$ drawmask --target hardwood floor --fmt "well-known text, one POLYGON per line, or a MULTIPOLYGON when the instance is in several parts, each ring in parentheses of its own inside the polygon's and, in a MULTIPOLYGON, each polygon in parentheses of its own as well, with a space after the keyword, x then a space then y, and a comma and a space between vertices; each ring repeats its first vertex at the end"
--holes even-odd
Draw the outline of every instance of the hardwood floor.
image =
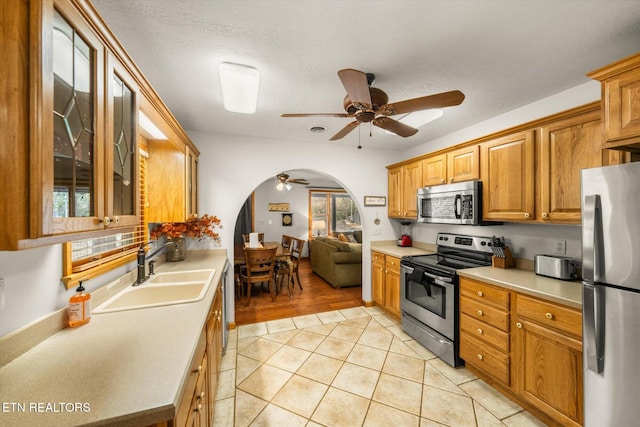
POLYGON ((276 300, 272 301, 265 287, 261 293, 258 287, 253 288, 250 306, 246 307, 246 300, 238 301, 237 296, 235 303, 235 322, 237 326, 265 321, 311 314, 327 311, 362 306, 362 290, 361 286, 343 288, 338 290, 334 288, 319 276, 312 272, 308 259, 302 259, 299 265, 299 274, 303 288, 302 292, 295 284, 293 299, 290 299, 284 285, 281 294, 277 296, 276 300))

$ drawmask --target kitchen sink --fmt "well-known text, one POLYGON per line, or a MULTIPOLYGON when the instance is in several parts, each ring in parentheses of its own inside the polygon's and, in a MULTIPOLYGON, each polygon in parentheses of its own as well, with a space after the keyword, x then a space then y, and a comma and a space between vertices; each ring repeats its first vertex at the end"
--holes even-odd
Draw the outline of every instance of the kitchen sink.
POLYGON ((215 272, 215 269, 206 269, 202 270, 195 270, 171 272, 158 273, 148 279, 148 283, 173 283, 196 282, 209 282, 212 278, 215 272))
POLYGON ((144 283, 138 286, 129 286, 112 297, 94 309, 92 313, 97 314, 128 310, 134 310, 169 305, 191 303, 202 299, 210 286, 215 270, 195 270, 179 272, 158 273, 144 283))

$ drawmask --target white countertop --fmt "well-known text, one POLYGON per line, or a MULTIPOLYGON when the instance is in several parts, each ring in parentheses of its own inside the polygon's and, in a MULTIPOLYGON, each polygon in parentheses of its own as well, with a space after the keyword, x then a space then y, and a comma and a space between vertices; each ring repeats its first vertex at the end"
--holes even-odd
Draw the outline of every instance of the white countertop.
POLYGON ((92 424, 97 425, 145 425, 174 418, 197 341, 205 324, 226 259, 226 251, 188 251, 186 261, 160 264, 156 272, 209 268, 216 268, 211 286, 202 300, 191 303, 93 315, 89 323, 80 327, 63 329, 0 369, 0 399, 3 404, 0 414, 0 423, 4 426, 57 426, 92 424), (80 404, 80 410, 66 411, 73 408, 72 404, 80 404))
POLYGON ((564 281, 534 274, 534 272, 515 268, 511 269, 494 268, 490 266, 459 270, 456 272, 461 276, 482 281, 533 296, 572 307, 582 309, 582 285, 580 281, 564 281))

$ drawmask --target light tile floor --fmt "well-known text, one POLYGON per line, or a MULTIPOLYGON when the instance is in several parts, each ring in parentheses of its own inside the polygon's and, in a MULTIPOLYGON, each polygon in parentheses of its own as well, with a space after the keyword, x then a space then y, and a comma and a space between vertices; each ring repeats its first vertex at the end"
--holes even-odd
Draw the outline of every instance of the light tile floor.
POLYGON ((227 349, 222 359, 219 386, 217 391, 214 426, 319 426, 340 427, 361 426, 368 427, 391 426, 545 426, 540 421, 463 368, 454 369, 439 359, 402 331, 400 325, 376 307, 348 309, 246 325, 230 331, 227 349))

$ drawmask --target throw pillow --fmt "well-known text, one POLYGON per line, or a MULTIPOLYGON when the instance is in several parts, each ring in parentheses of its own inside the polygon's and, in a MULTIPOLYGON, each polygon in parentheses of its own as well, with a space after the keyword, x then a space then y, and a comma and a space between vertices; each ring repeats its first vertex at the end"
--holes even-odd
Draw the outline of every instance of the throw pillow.
POLYGON ((344 233, 340 233, 338 236, 338 240, 344 242, 349 242, 348 238, 346 237, 344 233))
POLYGON ((348 242, 353 243, 358 243, 358 242, 354 236, 353 234, 350 234, 346 236, 348 240, 348 242))

